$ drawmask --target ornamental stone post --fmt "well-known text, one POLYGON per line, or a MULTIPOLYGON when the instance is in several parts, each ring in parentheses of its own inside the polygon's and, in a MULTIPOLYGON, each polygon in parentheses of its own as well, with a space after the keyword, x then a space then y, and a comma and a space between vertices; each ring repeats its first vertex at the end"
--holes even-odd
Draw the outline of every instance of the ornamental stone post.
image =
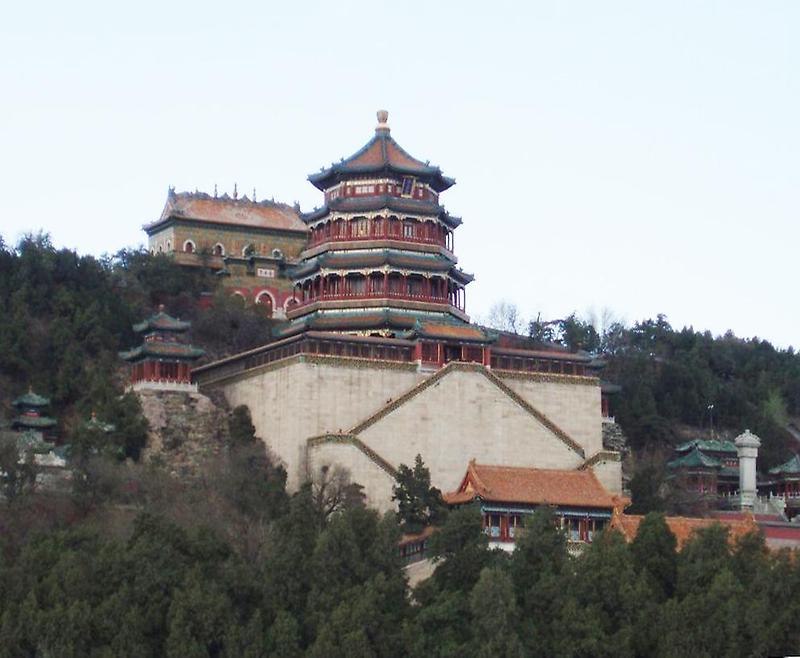
POLYGON ((756 496, 756 463, 758 451, 762 441, 747 428, 744 433, 737 436, 734 442, 737 448, 739 463, 739 473, 740 505, 742 509, 752 510, 756 496))

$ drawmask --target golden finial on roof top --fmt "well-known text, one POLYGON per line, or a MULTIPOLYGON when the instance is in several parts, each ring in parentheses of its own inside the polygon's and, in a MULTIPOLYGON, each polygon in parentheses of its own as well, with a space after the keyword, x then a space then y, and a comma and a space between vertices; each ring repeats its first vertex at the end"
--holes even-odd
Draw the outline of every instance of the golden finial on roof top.
POLYGON ((378 124, 375 131, 384 131, 388 132, 390 129, 388 123, 388 111, 384 110, 378 110, 377 113, 378 124))

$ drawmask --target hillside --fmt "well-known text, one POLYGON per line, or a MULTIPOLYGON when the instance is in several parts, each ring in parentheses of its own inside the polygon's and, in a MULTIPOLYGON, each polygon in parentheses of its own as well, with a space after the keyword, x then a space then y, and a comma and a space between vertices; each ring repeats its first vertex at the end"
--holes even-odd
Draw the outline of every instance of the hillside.
MULTIPOLYGON (((0 324, 0 414, 8 416, 10 401, 30 386, 52 399, 54 415, 60 419, 64 437, 93 411, 119 427, 113 440, 126 455, 136 458, 146 439, 136 401, 121 396, 126 372, 116 353, 136 343, 130 325, 149 314, 156 305, 164 302, 173 314, 193 321, 191 340, 206 351, 209 360, 269 341, 271 323, 259 314, 259 307, 246 307, 219 293, 208 310, 197 307, 200 292, 218 292, 216 277, 204 270, 186 271, 167 258, 129 249, 100 259, 54 248, 45 235, 26 237, 14 248, 0 242, 0 324)), ((614 323, 602 334, 574 315, 563 320, 531 322, 527 334, 536 341, 550 341, 596 354, 607 363, 602 377, 623 387, 612 403, 612 411, 623 428, 635 455, 669 451, 672 445, 698 432, 737 433, 748 427, 762 437, 761 469, 785 461, 798 446, 800 407, 800 357, 791 350, 779 350, 763 339, 740 339, 731 333, 717 337, 690 328, 674 329, 663 316, 627 327, 614 323)))
POLYGON ((152 256, 145 251, 126 250, 100 258, 79 255, 70 250, 54 248, 46 235, 28 236, 12 249, 0 240, 0 334, 0 420, 11 415, 11 401, 30 387, 52 400, 52 415, 60 420, 61 438, 68 441, 72 431, 95 411, 99 417, 117 426, 110 440, 124 456, 137 458, 147 435, 136 398, 122 395, 128 373, 117 353, 137 343, 130 325, 149 315, 158 304, 164 303, 174 314, 193 321, 191 340, 205 348, 208 360, 269 341, 271 323, 261 316, 258 307, 248 308, 225 296, 218 296, 209 310, 199 309, 196 302, 201 292, 216 292, 217 282, 209 272, 183 270, 165 256, 152 256))

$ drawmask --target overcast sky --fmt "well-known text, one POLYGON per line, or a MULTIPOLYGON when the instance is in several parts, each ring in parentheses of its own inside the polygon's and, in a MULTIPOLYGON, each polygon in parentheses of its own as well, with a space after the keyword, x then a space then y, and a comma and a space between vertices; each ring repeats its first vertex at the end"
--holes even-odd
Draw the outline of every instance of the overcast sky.
POLYGON ((376 109, 389 109, 392 135, 410 154, 439 166, 458 183, 441 197, 450 212, 465 219, 454 239, 460 266, 477 277, 467 290, 468 313, 481 317, 497 299, 516 303, 524 314, 554 317, 608 308, 629 323, 664 312, 675 326, 764 337, 781 346, 800 345, 800 230, 798 226, 800 130, 800 2, 467 2, 400 2, 116 3, 68 2, 17 3, 0 11, 0 234, 10 243, 31 229, 48 231, 56 244, 95 255, 144 242, 141 225, 159 216, 170 184, 178 190, 238 191, 314 208, 322 198, 305 176, 359 149, 373 135, 376 109))

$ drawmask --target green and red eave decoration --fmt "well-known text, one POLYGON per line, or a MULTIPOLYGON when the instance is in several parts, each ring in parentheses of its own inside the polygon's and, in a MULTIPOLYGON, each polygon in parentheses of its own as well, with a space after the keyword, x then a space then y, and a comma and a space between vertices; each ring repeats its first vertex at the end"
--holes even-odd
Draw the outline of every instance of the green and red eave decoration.
POLYGON ((378 111, 379 124, 372 139, 352 156, 308 176, 308 180, 319 189, 323 191, 343 180, 357 176, 371 175, 380 176, 413 176, 425 182, 438 192, 444 191, 456 183, 454 179, 444 176, 440 168, 421 161, 408 154, 391 136, 387 122, 388 114, 384 111, 378 111))
POLYGON ((164 306, 162 303, 159 307, 157 312, 142 322, 133 325, 133 330, 137 333, 142 333, 146 335, 150 333, 159 332, 182 333, 186 331, 191 327, 191 323, 177 319, 167 314, 164 310, 164 306))
POLYGON ((56 420, 42 414, 43 410, 51 403, 49 399, 34 393, 31 388, 27 393, 15 399, 12 404, 17 410, 19 415, 11 422, 12 429, 16 431, 23 431, 32 430, 38 432, 50 429, 56 426, 57 422, 56 420))
POLYGON ((181 340, 180 335, 192 327, 190 322, 182 321, 167 314, 162 304, 156 313, 146 320, 133 326, 134 331, 143 335, 143 341, 141 345, 119 353, 120 358, 132 364, 131 381, 134 388, 145 386, 152 388, 173 388, 177 386, 191 386, 191 363, 204 355, 204 351, 181 340))

